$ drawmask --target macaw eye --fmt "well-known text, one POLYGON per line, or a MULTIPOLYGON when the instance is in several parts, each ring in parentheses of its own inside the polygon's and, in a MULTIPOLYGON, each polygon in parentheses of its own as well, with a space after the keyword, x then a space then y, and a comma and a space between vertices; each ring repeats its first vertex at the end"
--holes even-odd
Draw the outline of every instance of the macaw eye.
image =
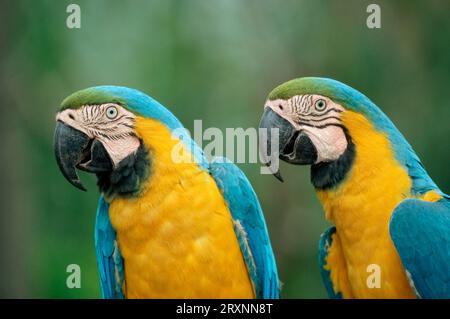
POLYGON ((326 101, 322 99, 320 99, 315 102, 315 109, 318 111, 323 111, 326 107, 326 101))
POLYGON ((109 106, 106 110, 106 115, 108 119, 113 119, 117 117, 118 113, 118 112, 117 108, 113 106, 109 106))

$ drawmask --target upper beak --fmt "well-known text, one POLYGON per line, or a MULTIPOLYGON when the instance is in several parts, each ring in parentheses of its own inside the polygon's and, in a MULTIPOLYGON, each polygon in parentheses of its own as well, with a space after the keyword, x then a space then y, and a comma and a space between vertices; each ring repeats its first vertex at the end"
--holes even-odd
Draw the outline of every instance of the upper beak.
MULTIPOLYGON (((259 145, 267 151, 262 153, 263 156, 273 156, 278 154, 279 158, 287 162, 294 164, 314 164, 317 159, 317 151, 311 140, 305 132, 298 130, 288 121, 268 107, 266 107, 260 122, 260 128, 267 130, 267 138, 265 141, 259 140, 266 145, 259 145), (271 128, 278 128, 278 147, 276 150, 272 150, 272 143, 273 137, 271 128)), ((283 181, 279 170, 272 173, 281 181, 283 181)), ((269 166, 271 162, 271 157, 267 158, 263 158, 264 162, 269 166)))
POLYGON ((76 168, 95 173, 111 170, 113 166, 108 154, 101 142, 91 139, 84 133, 71 127, 60 121, 57 121, 54 138, 54 146, 56 161, 62 173, 70 183, 81 190, 86 191, 85 187, 82 184, 77 173, 76 168))

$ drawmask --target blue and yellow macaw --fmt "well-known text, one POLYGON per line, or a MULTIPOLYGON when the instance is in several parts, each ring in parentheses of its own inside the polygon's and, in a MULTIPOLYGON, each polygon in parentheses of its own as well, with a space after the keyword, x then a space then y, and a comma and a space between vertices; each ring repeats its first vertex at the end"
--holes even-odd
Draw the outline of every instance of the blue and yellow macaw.
MULTIPOLYGON (((269 142, 261 146, 267 147, 267 164, 278 158, 293 164, 311 165, 311 181, 324 208, 327 219, 335 225, 322 235, 319 246, 319 257, 320 269, 324 284, 330 297, 341 298, 450 298, 450 197, 442 192, 428 175, 415 152, 395 126, 381 110, 365 96, 353 88, 332 79, 309 77, 292 80, 280 85, 269 94, 261 121, 260 128, 279 130, 278 145, 269 142)), ((268 130, 267 140, 271 142, 272 130, 268 130)), ((280 171, 274 170, 278 177, 280 171)))
POLYGON ((96 174, 101 194, 97 211, 95 230, 95 245, 103 298, 279 298, 279 288, 277 270, 263 214, 254 190, 241 170, 225 159, 219 159, 210 163, 174 115, 152 98, 134 89, 114 86, 99 86, 76 92, 65 99, 57 116, 54 145, 57 162, 64 176, 76 187, 84 189, 77 175, 76 168, 96 174))

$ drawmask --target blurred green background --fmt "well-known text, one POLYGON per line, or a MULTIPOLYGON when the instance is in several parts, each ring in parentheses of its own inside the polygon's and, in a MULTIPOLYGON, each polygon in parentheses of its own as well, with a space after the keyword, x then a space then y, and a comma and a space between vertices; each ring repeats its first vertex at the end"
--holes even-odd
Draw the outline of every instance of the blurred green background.
MULTIPOLYGON (((30 1, 2 1, 0 13, 1 58, 0 63, 0 140, 1 144, 0 187, 0 297, 76 298, 81 297, 95 298, 100 296, 93 240, 94 219, 98 194, 93 176, 81 176, 90 192, 84 194, 68 184, 59 171, 54 160, 52 144, 55 113, 61 100, 70 93, 86 87, 104 84, 124 85, 142 90, 166 105, 192 131, 194 119, 203 119, 203 127, 256 127, 258 123, 266 95, 275 86, 292 78, 311 75, 331 77, 347 83, 365 93, 387 113, 413 146, 436 183, 446 192, 450 192, 449 153, 449 133, 450 103, 447 95, 450 82, 450 42, 449 1, 322 1, 277 0, 105 1, 30 1), (66 289, 66 266, 73 263, 80 264, 82 273, 81 289, 66 289), (373 2, 381 6, 382 29, 366 28, 366 6, 373 2), (68 29, 66 8, 71 2, 81 5, 81 29, 68 29)), ((281 185, 273 176, 259 174, 260 165, 240 164, 255 188, 265 212, 279 268, 280 278, 284 283, 283 296, 290 298, 321 298, 326 296, 320 280, 317 259, 317 245, 320 234, 328 226, 309 180, 309 168, 281 165, 286 181, 281 185)))

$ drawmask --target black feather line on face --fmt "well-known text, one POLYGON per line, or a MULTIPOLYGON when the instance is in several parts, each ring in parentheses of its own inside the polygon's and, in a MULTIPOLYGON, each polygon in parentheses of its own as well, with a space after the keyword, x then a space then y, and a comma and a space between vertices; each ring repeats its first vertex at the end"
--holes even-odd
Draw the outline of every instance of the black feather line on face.
POLYGON ((316 189, 322 190, 326 190, 334 188, 338 186, 346 177, 348 173, 352 167, 356 154, 356 148, 350 136, 345 128, 343 127, 346 139, 347 139, 347 147, 345 151, 337 160, 330 162, 322 162, 315 164, 311 166, 311 181, 313 185, 316 189))
POLYGON ((335 116, 327 116, 329 117, 319 118, 307 118, 303 117, 301 118, 305 121, 316 122, 322 122, 329 119, 334 119, 339 121, 340 123, 340 118, 335 116))
POLYGON ((329 113, 333 111, 338 113, 342 113, 342 110, 340 110, 336 108, 331 108, 327 109, 325 112, 319 113, 311 113, 306 115, 313 116, 322 116, 329 113))
POLYGON ((329 126, 334 126, 343 128, 345 127, 341 124, 335 123, 330 123, 322 125, 313 125, 313 124, 301 121, 297 121, 296 123, 303 126, 307 126, 321 129, 325 128, 329 126))

